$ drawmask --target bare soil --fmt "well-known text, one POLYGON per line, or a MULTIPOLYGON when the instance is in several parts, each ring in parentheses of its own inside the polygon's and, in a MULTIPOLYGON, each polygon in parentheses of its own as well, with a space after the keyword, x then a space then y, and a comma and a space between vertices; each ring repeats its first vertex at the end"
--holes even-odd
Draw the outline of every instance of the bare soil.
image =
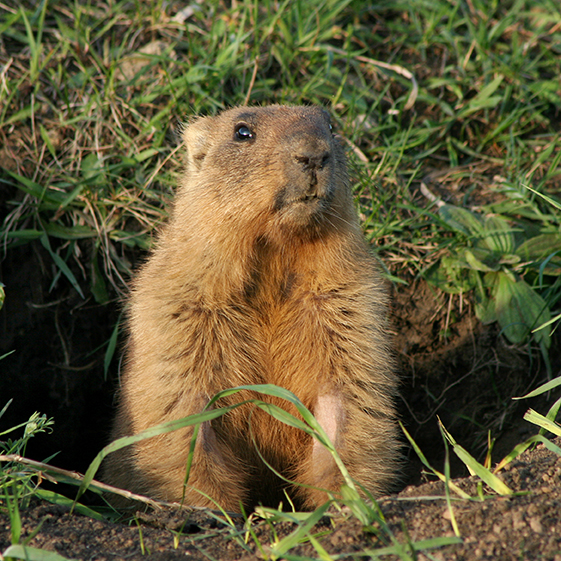
MULTIPOLYGON (((70 558, 88 560, 140 559, 168 560, 189 558, 196 560, 220 559, 225 560, 262 558, 263 554, 254 539, 244 540, 243 521, 238 518, 238 539, 233 539, 233 528, 203 510, 179 511, 163 510, 151 513, 137 513, 135 520, 127 525, 95 520, 69 512, 66 508, 45 503, 31 505, 22 514, 24 535, 29 535, 41 524, 39 532, 31 541, 30 545, 53 551, 70 558)), ((501 477, 514 492, 514 496, 502 497, 487 495, 484 500, 453 501, 453 511, 463 543, 430 550, 431 558, 439 560, 561 560, 561 488, 559 481, 561 474, 561 457, 539 445, 535 450, 526 452, 503 471, 501 477)), ((454 535, 449 511, 446 505, 444 486, 440 481, 405 488, 401 493, 380 499, 379 504, 386 520, 398 540, 404 543, 454 535)), ((331 555, 341 555, 343 559, 357 558, 353 554, 386 546, 372 531, 364 528, 357 519, 345 512, 323 517, 314 529, 322 547, 331 555)), ((254 525, 253 532, 265 554, 275 539, 268 524, 261 522, 254 525)), ((9 546, 9 526, 6 516, 0 516, 0 550, 9 546)), ((455 480, 457 484, 472 496, 477 498, 477 484, 474 477, 455 480)), ((307 542, 291 550, 291 554, 318 558, 318 552, 307 542)), ((275 527, 276 537, 281 538, 294 530, 288 522, 275 527)), ((429 559, 420 552, 418 559, 429 559)), ((397 558, 389 554, 385 559, 397 558)))

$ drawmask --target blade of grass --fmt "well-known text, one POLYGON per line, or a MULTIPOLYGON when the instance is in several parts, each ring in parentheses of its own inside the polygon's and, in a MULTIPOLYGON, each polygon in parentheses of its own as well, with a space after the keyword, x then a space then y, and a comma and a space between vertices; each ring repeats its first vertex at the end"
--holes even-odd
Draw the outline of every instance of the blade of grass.
POLYGON ((331 504, 331 502, 327 502, 311 513, 305 520, 301 521, 297 529, 281 540, 269 548, 271 553, 276 557, 282 558, 289 550, 306 540, 308 534, 315 525, 316 525, 326 512, 331 504))
POLYGON ((109 340, 106 352, 104 358, 104 379, 107 379, 107 375, 109 370, 109 367, 115 352, 117 346, 118 336, 119 335, 122 313, 121 313, 116 323, 109 340))
POLYGON ((64 557, 54 552, 43 550, 29 546, 17 545, 12 545, 5 550, 2 555, 4 559, 22 559, 28 561, 77 561, 70 558, 64 557))
POLYGON ((207 410, 202 413, 160 424, 140 432, 132 436, 128 436, 117 439, 102 449, 91 463, 84 475, 84 478, 79 488, 75 501, 86 491, 98 470, 103 460, 108 454, 142 440, 190 426, 199 425, 204 422, 212 420, 221 416, 229 412, 246 403, 247 402, 241 402, 232 406, 214 410, 207 410))
POLYGON ((454 533, 458 537, 460 537, 460 533, 459 530, 452 505, 450 494, 450 471, 449 452, 449 448, 447 443, 447 439, 443 431, 441 426, 439 426, 444 443, 445 447, 445 482, 444 480, 445 487, 445 491, 446 501, 451 523, 454 533))
POLYGON ((60 270, 67 278, 73 286, 83 299, 86 299, 79 285, 77 280, 72 272, 68 266, 62 258, 52 250, 49 239, 47 234, 43 234, 40 239, 41 242, 44 248, 45 247, 60 270))
POLYGON ((561 425, 556 423, 544 416, 538 413, 532 409, 529 409, 526 413, 523 418, 528 421, 541 427, 547 431, 551 432, 557 436, 561 436, 561 425))
MULTIPOLYGON (((434 549, 463 543, 462 539, 455 536, 449 537, 442 537, 423 540, 416 542, 411 542, 411 545, 415 552, 421 552, 430 549, 434 549)), ((409 556, 401 548, 394 546, 389 546, 373 550, 366 550, 358 552, 353 552, 353 555, 359 557, 369 557, 378 558, 389 555, 396 555, 403 559, 413 559, 409 556)), ((337 559, 341 559, 345 558, 345 555, 334 557, 337 559)))
MULTIPOLYGON (((442 481, 445 483, 446 479, 445 475, 439 472, 431 466, 423 453, 409 433, 402 424, 400 421, 400 426, 406 437, 421 461, 428 469, 442 481)), ((450 480, 449 485, 452 490, 463 499, 471 499, 470 495, 468 494, 452 482, 450 480)))
POLYGON ((534 390, 523 396, 519 397, 513 397, 512 400, 518 400, 530 398, 546 393, 559 386, 561 386, 561 376, 560 376, 540 386, 534 390))
POLYGON ((525 441, 525 442, 518 445, 504 458, 499 462, 492 473, 496 473, 502 469, 534 444, 541 443, 551 451, 561 455, 561 448, 556 445, 541 435, 534 435, 525 441))
POLYGON ((445 428, 439 419, 439 425, 445 436, 452 446, 455 453, 466 466, 471 473, 476 475, 492 489, 499 494, 504 496, 512 494, 512 490, 500 479, 493 473, 478 462, 464 448, 457 444, 449 432, 445 428))

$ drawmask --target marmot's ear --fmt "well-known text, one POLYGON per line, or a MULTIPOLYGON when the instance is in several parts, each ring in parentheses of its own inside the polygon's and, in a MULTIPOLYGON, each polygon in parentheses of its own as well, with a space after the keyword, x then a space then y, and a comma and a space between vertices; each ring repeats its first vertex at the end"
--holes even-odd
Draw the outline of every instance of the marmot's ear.
POLYGON ((212 117, 203 117, 197 119, 186 125, 183 135, 183 139, 186 149, 186 157, 188 169, 192 169, 199 170, 207 153, 211 128, 212 117))

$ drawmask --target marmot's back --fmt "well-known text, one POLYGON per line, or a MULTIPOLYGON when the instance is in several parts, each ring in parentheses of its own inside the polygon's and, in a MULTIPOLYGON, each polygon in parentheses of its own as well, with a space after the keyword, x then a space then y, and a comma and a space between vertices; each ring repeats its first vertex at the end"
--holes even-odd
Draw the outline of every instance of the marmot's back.
MULTIPOLYGON (((215 392, 238 385, 272 383, 293 391, 314 414, 334 443, 354 479, 375 495, 385 490, 394 478, 398 449, 393 398, 397 384, 389 344, 385 290, 361 234, 348 183, 344 154, 331 129, 327 113, 317 107, 238 107, 214 117, 198 119, 187 127, 184 137, 187 152, 186 165, 171 220, 134 285, 129 314, 130 343, 113 437, 133 434, 160 423, 200 412, 215 392)), ((285 487, 299 505, 311 507, 328 498, 322 491, 285 483, 266 466, 259 455, 290 481, 337 492, 343 480, 330 456, 304 433, 278 422, 260 410, 245 405, 201 427, 186 493, 186 503, 205 506, 214 504, 194 489, 200 490, 230 511, 260 503, 277 505, 285 487)), ((116 485, 168 501, 181 501, 191 429, 183 429, 124 449, 108 457, 106 480, 116 485)), ((224 406, 251 397, 246 393, 223 399, 224 406)), ((268 399, 289 410, 285 402, 268 399)))

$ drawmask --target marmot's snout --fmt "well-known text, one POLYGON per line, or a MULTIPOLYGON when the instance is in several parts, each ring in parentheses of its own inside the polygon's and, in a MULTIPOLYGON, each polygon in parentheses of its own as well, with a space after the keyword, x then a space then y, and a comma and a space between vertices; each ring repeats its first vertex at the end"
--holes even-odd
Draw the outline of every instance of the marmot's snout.
POLYGON ((323 150, 319 147, 315 150, 305 149, 299 153, 295 154, 294 158, 297 163, 301 165, 306 178, 309 182, 308 187, 303 194, 303 199, 306 200, 315 198, 325 196, 325 190, 321 184, 323 182, 318 182, 318 174, 321 176, 325 175, 323 172, 331 157, 330 151, 327 149, 323 150))
POLYGON ((289 160, 286 167, 289 181, 286 196, 283 202, 286 204, 308 202, 322 200, 329 202, 333 197, 334 190, 333 171, 333 153, 331 137, 318 136, 300 133, 293 136, 290 140, 290 151, 287 155, 289 160))

